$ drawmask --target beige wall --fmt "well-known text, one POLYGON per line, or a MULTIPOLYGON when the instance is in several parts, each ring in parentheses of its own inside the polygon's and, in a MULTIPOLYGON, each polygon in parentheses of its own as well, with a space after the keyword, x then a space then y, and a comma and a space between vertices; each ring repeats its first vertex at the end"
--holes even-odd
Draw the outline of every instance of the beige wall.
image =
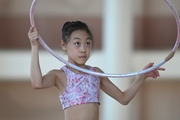
MULTIPOLYGON (((77 1, 69 0, 52 0, 54 1, 46 0, 42 0, 44 1, 36 0, 38 1, 35 7, 35 15, 44 16, 64 15, 73 16, 98 16, 102 14, 103 8, 102 10, 103 4, 103 0, 97 0, 99 1, 94 0, 88 1, 90 0, 75 0, 77 1)), ((18 0, 1 0, 0 3, 0 15, 5 15, 22 16, 29 15, 29 12, 30 6, 33 0, 20 1, 18 0)))
POLYGON ((42 90, 35 90, 31 87, 31 83, 27 81, 28 82, 21 82, 15 81, 13 82, 0 82, 0 120, 64 120, 64 116, 63 113, 58 96, 58 95, 55 88, 53 88, 42 90))
POLYGON ((180 88, 180 83, 179 78, 178 80, 174 80, 168 81, 170 80, 156 81, 146 81, 141 90, 140 104, 141 112, 141 120, 178 120, 180 117, 180 94, 179 96, 180 88))
MULTIPOLYGON (((144 0, 146 1, 144 5, 144 15, 149 16, 165 16, 172 15, 172 12, 171 12, 169 7, 168 6, 164 1, 165 0, 144 0)), ((180 11, 180 7, 179 9, 180 4, 178 0, 168 0, 171 1, 173 3, 177 10, 178 11, 180 11)))

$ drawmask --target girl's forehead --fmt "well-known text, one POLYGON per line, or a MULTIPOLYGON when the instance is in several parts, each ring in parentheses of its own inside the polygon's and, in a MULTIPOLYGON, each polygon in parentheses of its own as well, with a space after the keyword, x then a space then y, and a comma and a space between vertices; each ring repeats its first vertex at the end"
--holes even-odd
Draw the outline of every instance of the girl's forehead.
POLYGON ((71 33, 73 34, 87 34, 88 36, 88 33, 84 30, 76 30, 71 33))
POLYGON ((77 31, 73 31, 71 34, 71 38, 77 37, 81 37, 90 38, 90 36, 86 31, 82 30, 75 30, 77 31))

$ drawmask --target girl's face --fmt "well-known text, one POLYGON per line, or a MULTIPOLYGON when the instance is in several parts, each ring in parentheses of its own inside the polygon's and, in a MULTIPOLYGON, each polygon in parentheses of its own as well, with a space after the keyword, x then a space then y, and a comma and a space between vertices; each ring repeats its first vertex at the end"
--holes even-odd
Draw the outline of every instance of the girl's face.
POLYGON ((87 32, 82 30, 78 30, 73 32, 72 33, 69 39, 70 39, 68 43, 66 44, 62 39, 61 44, 61 45, 64 51, 65 50, 67 53, 68 57, 68 61, 76 65, 81 66, 85 65, 86 61, 89 59, 91 50, 92 48, 92 44, 93 44, 91 39, 87 32))

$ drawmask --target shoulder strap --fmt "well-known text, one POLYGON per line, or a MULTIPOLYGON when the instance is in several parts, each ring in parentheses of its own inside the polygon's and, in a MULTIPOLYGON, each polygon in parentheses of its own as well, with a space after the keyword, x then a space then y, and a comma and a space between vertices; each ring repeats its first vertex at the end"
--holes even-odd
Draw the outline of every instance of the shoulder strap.
POLYGON ((61 68, 65 73, 67 73, 67 69, 68 69, 66 65, 61 68))

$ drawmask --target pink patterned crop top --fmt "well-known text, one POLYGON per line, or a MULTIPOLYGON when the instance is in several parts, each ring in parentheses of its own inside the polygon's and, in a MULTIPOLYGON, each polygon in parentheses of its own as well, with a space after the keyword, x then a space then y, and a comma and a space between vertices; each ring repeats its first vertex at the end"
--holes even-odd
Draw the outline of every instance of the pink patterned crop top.
MULTIPOLYGON (((95 102, 100 103, 99 97, 100 85, 100 81, 98 76, 91 75, 84 73, 86 74, 77 74, 72 71, 71 70, 66 67, 68 66, 63 66, 62 69, 65 72, 67 80, 67 85, 65 90, 62 95, 59 96, 62 106, 63 109, 67 109, 66 108, 82 104, 90 103, 91 102, 95 102)), ((94 71, 96 70, 92 67, 88 66, 90 68, 88 69, 94 71)))

